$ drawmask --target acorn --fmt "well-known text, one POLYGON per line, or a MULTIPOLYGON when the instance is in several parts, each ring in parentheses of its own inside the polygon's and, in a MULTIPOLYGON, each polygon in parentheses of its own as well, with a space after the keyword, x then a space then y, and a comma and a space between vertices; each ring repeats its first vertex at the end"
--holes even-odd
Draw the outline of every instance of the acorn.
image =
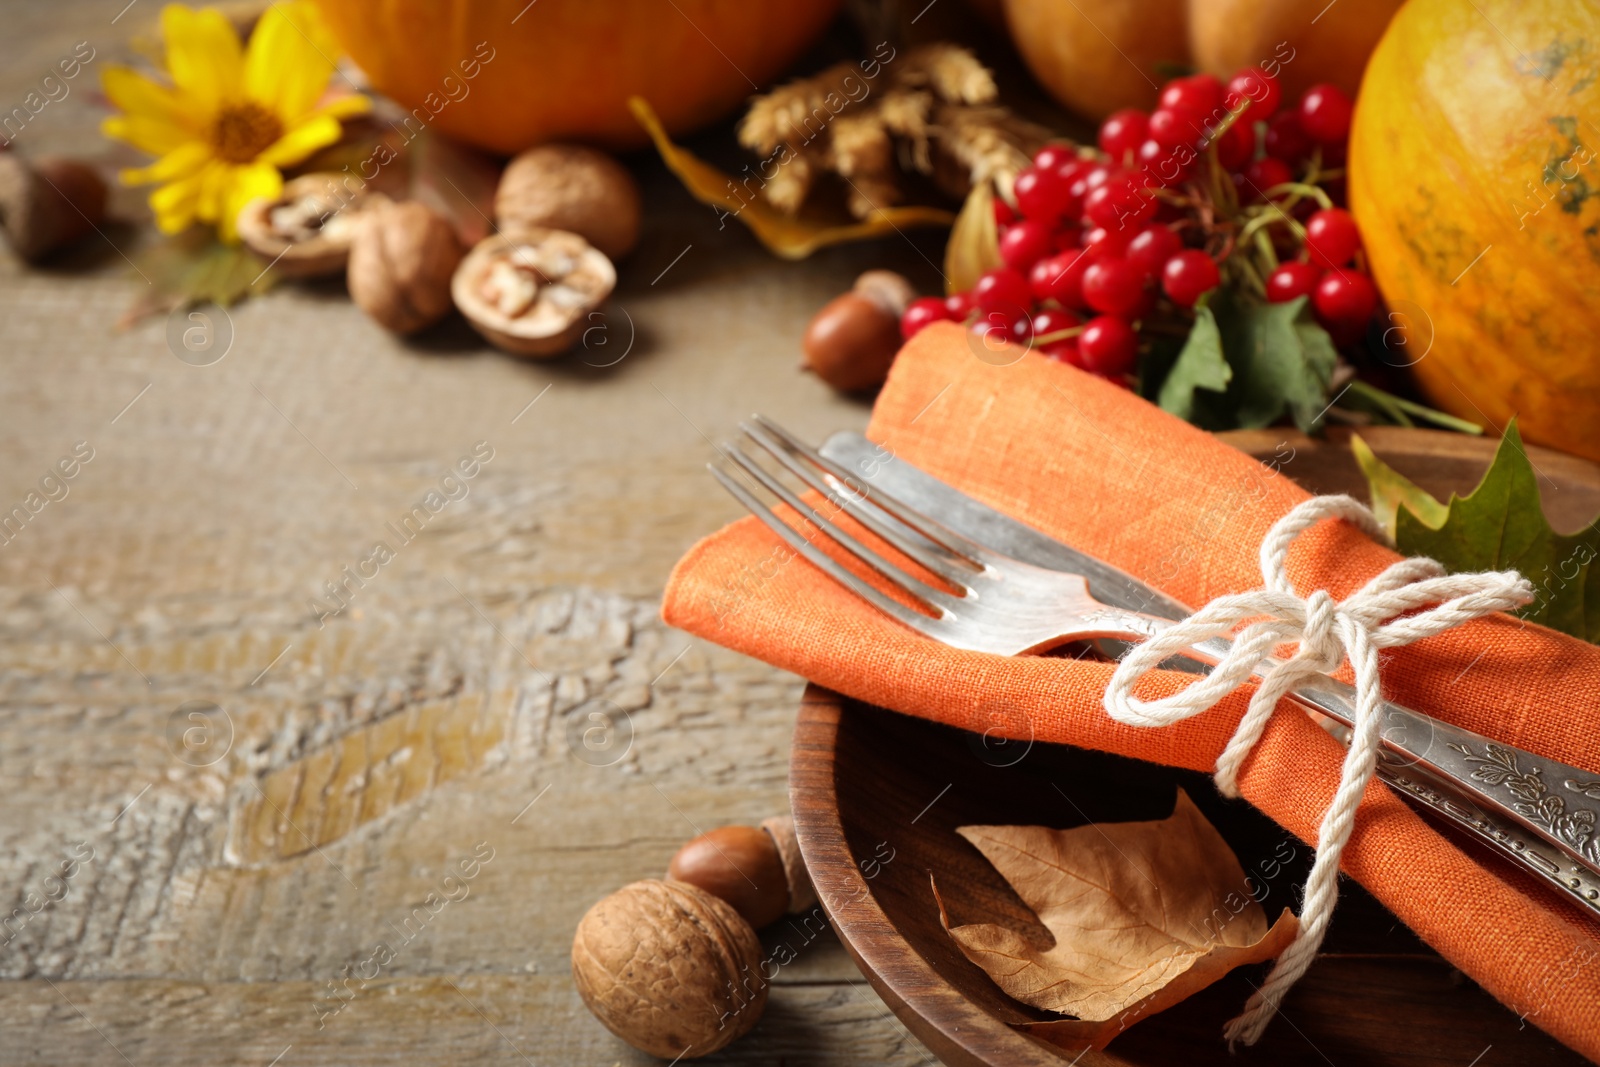
POLYGON ((96 171, 85 163, 61 157, 43 157, 29 162, 12 153, 0 154, 0 222, 17 256, 32 263, 96 230, 104 220, 107 187, 96 171))

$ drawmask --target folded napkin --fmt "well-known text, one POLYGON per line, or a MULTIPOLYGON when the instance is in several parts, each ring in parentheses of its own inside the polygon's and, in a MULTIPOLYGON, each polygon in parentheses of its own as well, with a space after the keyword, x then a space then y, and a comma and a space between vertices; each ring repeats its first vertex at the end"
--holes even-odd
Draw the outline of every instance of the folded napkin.
MULTIPOLYGON (((1284 476, 1110 383, 1030 353, 1008 367, 976 359, 960 326, 940 323, 923 330, 899 353, 867 433, 887 450, 1003 512, 1104 560, 1191 605, 1261 586, 1257 549, 1270 526, 1308 495, 1284 476)), ((1061 658, 1007 657, 950 649, 893 623, 798 557, 758 521, 747 517, 696 544, 673 571, 662 610, 667 622, 863 701, 975 731, 995 731, 994 706, 1018 709, 1016 734, 1210 772, 1245 710, 1250 691, 1242 689, 1205 714, 1159 730, 1123 725, 1109 718, 1101 702, 1114 665, 1061 658)), ((1376 781, 1367 790, 1342 866, 1422 938, 1514 1011, 1591 1059, 1600 1060, 1600 921, 1498 860, 1464 853, 1376 781)), ((1548 757, 1600 772, 1600 648, 1513 618, 1495 615, 1384 654, 1382 683, 1389 698, 1548 757)), ((1244 798, 1311 845, 1339 780, 1343 748, 1303 714, 1279 709, 1238 778, 1244 798)), ((1399 557, 1342 522, 1327 521, 1300 536, 1287 568, 1299 592, 1322 588, 1342 599, 1399 557)), ((1154 671, 1140 683, 1139 695, 1154 699, 1183 688, 1190 676, 1154 671)))

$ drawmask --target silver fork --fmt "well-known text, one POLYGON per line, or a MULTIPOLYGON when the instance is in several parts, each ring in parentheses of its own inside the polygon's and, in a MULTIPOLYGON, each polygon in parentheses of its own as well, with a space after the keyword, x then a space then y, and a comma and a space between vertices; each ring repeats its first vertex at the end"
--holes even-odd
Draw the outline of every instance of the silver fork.
MULTIPOLYGON (((709 468, 728 491, 801 555, 855 594, 907 627, 951 647, 1011 656, 1042 653, 1071 642, 1138 641, 1166 628, 1189 610, 1135 578, 996 513, 884 451, 869 464, 873 477, 863 481, 760 415, 739 427, 780 467, 934 576, 942 588, 912 575, 860 541, 732 443, 723 445, 725 459, 855 558, 867 564, 921 609, 910 608, 843 566, 762 502, 744 483, 714 463, 709 468), (1169 616, 1108 605, 1090 593, 1091 582, 1169 616), (907 496, 936 504, 947 519, 958 515, 967 533, 908 502, 907 496), (1049 567, 1017 557, 1051 558, 1049 567), (995 542, 1011 547, 1012 555, 995 549, 995 542), (967 534, 982 530, 987 544, 967 534), (899 493, 885 490, 892 479, 899 493)), ((1600 837, 1595 806, 1584 806, 1584 798, 1600 801, 1600 775, 1535 755, 1389 702, 1384 705, 1380 778, 1595 912, 1600 914, 1600 837)), ((1354 689, 1331 678, 1318 678, 1290 695, 1306 712, 1351 726, 1355 704, 1354 689)), ((1208 669, 1228 653, 1229 643, 1220 637, 1189 649, 1192 660, 1208 669)), ((1255 671, 1260 675, 1273 664, 1267 659, 1255 671)))

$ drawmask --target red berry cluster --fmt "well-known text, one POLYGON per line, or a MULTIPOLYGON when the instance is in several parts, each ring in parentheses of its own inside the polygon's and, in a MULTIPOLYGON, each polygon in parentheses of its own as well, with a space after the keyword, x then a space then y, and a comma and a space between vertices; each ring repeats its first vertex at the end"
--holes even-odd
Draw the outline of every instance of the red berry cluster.
POLYGON ((1227 83, 1205 73, 1174 79, 1163 88, 1155 111, 1119 110, 1099 128, 1098 151, 1061 144, 1046 145, 1014 180, 1012 203, 995 198, 1000 265, 981 276, 969 292, 917 300, 903 313, 902 333, 907 339, 934 320, 965 322, 986 341, 1010 340, 1120 382, 1136 368, 1140 325, 1164 317, 1190 317, 1198 298, 1221 283, 1231 255, 1258 254, 1262 240, 1242 241, 1252 217, 1272 213, 1253 227, 1269 230, 1270 261, 1250 272, 1259 298, 1276 303, 1308 295, 1318 320, 1342 346, 1359 338, 1378 300, 1370 278, 1352 265, 1361 245, 1354 220, 1321 189, 1303 183, 1342 164, 1352 111, 1351 100, 1331 84, 1312 87, 1295 108, 1280 111, 1281 88, 1267 71, 1249 67, 1227 83))

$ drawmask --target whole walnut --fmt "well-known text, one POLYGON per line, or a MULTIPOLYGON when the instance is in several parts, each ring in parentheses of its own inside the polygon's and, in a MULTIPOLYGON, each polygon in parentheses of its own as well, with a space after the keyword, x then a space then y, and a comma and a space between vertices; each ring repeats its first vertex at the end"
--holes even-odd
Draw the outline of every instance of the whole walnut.
POLYGON ((513 238, 526 229, 553 229, 576 233, 614 261, 626 255, 635 246, 640 228, 641 202, 638 186, 630 173, 607 154, 582 146, 562 144, 547 144, 526 150, 511 160, 503 172, 495 196, 495 217, 500 230, 513 238))
POLYGON ((696 1058, 719 1050, 752 1028, 765 1007, 768 986, 761 969, 762 947, 753 929, 730 905, 695 886, 674 881, 644 880, 625 887, 597 902, 578 924, 572 951, 573 978, 586 1005, 607 1028, 633 1046, 663 1059, 696 1058))
POLYGON ((385 328, 400 334, 413 333, 441 319, 452 307, 450 280, 464 253, 453 227, 444 218, 419 202, 378 201, 363 209, 350 246, 346 279, 353 301, 385 328))

